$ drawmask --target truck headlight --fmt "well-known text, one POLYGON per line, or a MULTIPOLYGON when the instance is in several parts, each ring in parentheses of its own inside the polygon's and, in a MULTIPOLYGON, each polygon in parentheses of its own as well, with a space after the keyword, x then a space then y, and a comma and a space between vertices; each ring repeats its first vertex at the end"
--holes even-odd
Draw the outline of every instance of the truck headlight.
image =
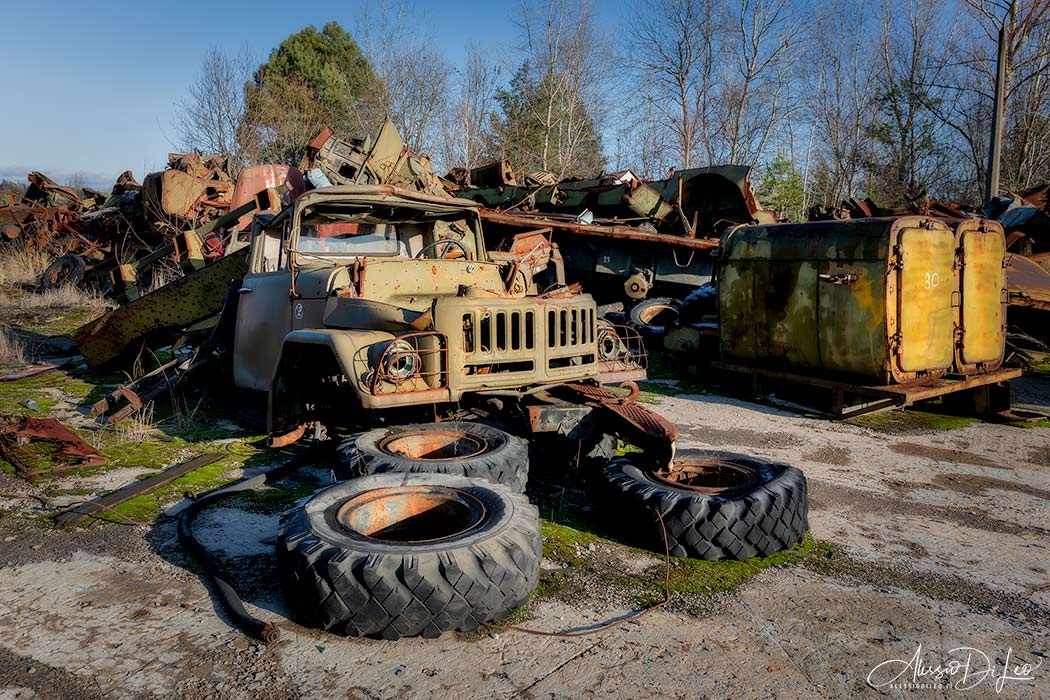
POLYGON ((381 379, 397 384, 405 381, 418 374, 422 364, 419 354, 415 347, 408 340, 392 340, 386 347, 380 359, 380 365, 378 369, 381 379))
POLYGON ((626 350, 616 331, 612 326, 604 325, 599 325, 597 332, 597 346, 598 356, 601 361, 611 361, 617 359, 626 350))

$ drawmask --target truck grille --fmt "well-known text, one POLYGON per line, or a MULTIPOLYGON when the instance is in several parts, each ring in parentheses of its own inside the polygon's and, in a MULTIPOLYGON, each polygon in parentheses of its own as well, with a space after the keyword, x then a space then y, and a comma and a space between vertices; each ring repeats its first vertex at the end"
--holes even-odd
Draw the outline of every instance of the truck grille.
POLYGON ((596 322, 594 305, 580 305, 551 302, 537 310, 490 307, 462 312, 464 368, 468 374, 488 374, 512 372, 534 372, 538 362, 545 364, 547 369, 558 369, 595 363, 596 322))
POLYGON ((595 321, 593 308, 572 306, 558 309, 550 309, 547 313, 547 340, 549 349, 573 348, 595 343, 595 321))
POLYGON ((533 311, 511 310, 470 311, 463 315, 464 349, 467 354, 503 355, 535 349, 535 315, 533 311))

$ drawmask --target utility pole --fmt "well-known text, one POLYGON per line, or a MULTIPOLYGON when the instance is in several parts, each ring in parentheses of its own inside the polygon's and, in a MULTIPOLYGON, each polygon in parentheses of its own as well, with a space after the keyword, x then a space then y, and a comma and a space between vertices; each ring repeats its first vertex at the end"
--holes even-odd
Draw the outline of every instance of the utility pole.
POLYGON ((1007 21, 1012 18, 1015 5, 1017 0, 1012 1, 1000 27, 998 41, 998 56, 989 155, 987 167, 986 195, 985 202, 987 206, 999 193, 1002 136, 1004 121, 1006 90, 1006 81, 1009 34, 1007 26, 1007 21))

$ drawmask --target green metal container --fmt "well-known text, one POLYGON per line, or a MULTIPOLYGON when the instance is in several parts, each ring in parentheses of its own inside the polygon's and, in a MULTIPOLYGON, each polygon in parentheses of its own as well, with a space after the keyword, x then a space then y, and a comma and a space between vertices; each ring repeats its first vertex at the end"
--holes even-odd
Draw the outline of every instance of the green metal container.
POLYGON ((953 310, 955 234, 944 222, 924 217, 909 217, 738 227, 723 235, 718 287, 720 345, 725 358, 750 364, 848 376, 854 380, 880 384, 905 383, 945 374, 953 365, 955 332, 953 310))

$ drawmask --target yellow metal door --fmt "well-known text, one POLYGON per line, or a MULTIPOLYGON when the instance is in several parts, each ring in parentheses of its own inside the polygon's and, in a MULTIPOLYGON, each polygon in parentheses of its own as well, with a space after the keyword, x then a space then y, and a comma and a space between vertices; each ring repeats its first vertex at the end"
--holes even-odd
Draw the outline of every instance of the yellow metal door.
POLYGON ((901 228, 898 238, 898 254, 899 268, 897 293, 898 335, 890 344, 896 348, 898 366, 902 372, 921 372, 947 369, 951 366, 954 354, 954 322, 952 308, 954 249, 954 234, 942 225, 931 222, 927 227, 901 228))
POLYGON ((1005 282, 1003 260, 1005 253, 1005 242, 1002 234, 990 231, 968 230, 960 235, 961 260, 960 279, 960 358, 964 364, 996 363, 1001 360, 1004 350, 1003 290, 1005 282))

